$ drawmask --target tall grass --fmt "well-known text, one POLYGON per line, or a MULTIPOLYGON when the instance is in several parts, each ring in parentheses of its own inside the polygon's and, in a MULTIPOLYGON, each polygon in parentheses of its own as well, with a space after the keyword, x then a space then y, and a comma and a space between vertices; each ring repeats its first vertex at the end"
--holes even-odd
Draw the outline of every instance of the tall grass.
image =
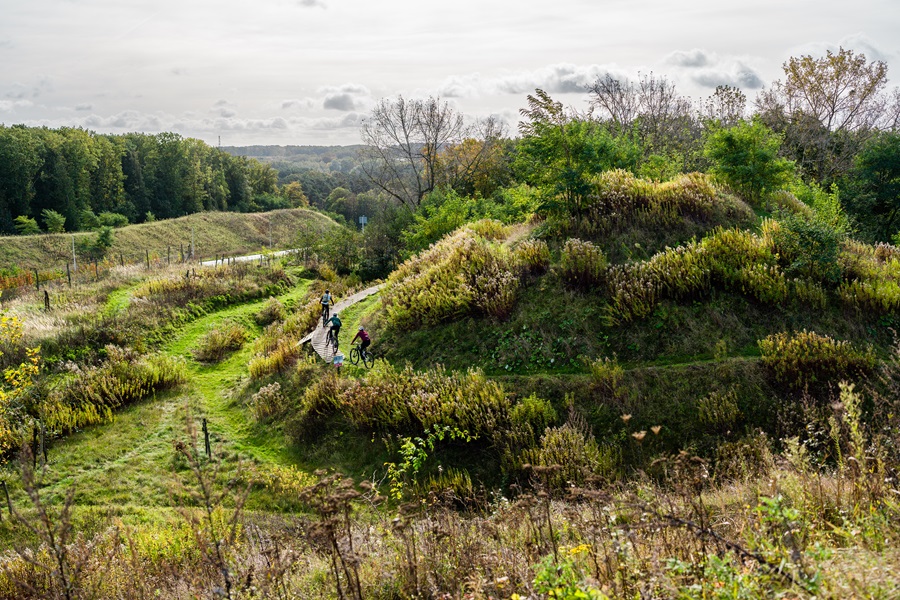
POLYGON ((510 312, 515 302, 521 274, 521 266, 504 246, 492 240, 503 234, 506 228, 488 221, 475 223, 461 228, 403 264, 391 275, 382 293, 382 301, 391 324, 399 328, 410 328, 434 324, 468 314, 484 314, 502 318, 510 312))

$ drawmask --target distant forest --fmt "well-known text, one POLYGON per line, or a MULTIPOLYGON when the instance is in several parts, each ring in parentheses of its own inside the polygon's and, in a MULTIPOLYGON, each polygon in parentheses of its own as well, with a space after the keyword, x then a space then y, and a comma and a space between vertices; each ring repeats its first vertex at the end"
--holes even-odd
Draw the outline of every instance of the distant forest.
POLYGON ((269 165, 251 158, 236 156, 191 138, 184 138, 174 133, 105 135, 78 128, 36 128, 17 125, 0 127, 0 234, 73 231, 92 229, 104 224, 117 225, 178 217, 201 211, 222 210, 249 212, 306 205, 305 198, 297 185, 279 189, 277 171, 269 165))

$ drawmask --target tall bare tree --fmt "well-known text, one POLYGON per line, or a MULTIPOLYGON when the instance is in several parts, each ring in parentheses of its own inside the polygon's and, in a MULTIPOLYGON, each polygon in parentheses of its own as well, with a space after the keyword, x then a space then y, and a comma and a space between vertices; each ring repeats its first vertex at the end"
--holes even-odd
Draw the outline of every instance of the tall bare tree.
POLYGON ((424 197, 439 185, 455 186, 474 172, 480 165, 502 134, 502 128, 496 120, 491 118, 468 125, 463 116, 452 108, 448 102, 433 97, 423 100, 407 100, 401 96, 396 100, 382 99, 361 127, 361 135, 366 147, 362 168, 372 183, 413 211, 417 209, 424 197), (470 138, 480 142, 475 152, 447 152, 470 138))
POLYGON ((701 111, 702 118, 718 121, 724 127, 732 127, 745 117, 747 102, 746 95, 738 88, 727 85, 716 86, 715 93, 704 101, 701 111))

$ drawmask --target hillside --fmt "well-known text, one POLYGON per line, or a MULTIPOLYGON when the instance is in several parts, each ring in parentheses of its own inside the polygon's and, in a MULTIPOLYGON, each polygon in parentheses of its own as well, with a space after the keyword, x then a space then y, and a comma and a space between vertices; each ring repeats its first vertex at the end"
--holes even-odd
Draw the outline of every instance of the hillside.
MULTIPOLYGON (((120 254, 126 262, 143 262, 149 250, 152 258, 165 258, 170 248, 173 257, 178 257, 182 247, 188 252, 193 237, 196 259, 209 258, 223 254, 231 256, 256 252, 268 248, 276 249, 293 247, 298 229, 308 226, 319 232, 335 224, 327 217, 308 209, 287 209, 263 213, 203 212, 179 218, 115 228, 113 242, 108 254, 118 262, 120 254)), ((50 234, 0 237, 0 269, 18 268, 24 270, 58 268, 65 269, 65 263, 72 257, 72 239, 88 239, 96 234, 83 232, 72 234, 50 234)))
MULTIPOLYGON (((893 546, 900 537, 893 480, 898 469, 900 362, 893 333, 900 307, 900 249, 867 245, 822 226, 797 202, 783 196, 777 213, 750 206, 702 174, 683 175, 661 184, 612 170, 597 178, 587 203, 509 226, 488 218, 465 224, 397 267, 378 295, 341 310, 343 353, 360 325, 371 332, 376 362, 371 369, 346 363, 339 371, 297 343, 320 323, 318 298, 328 288, 339 300, 368 285, 313 262, 221 266, 193 271, 111 268, 109 280, 74 287, 46 314, 40 294, 32 290, 4 305, 0 365, 14 369, 0 422, 0 450, 22 447, 23 465, 11 460, 1 468, 15 514, 0 523, 0 538, 11 548, 0 576, 0 597, 64 596, 62 571, 96 596, 183 597, 185 592, 237 598, 587 597, 795 598, 892 597, 899 585, 893 546), (29 368, 32 346, 38 346, 44 370, 29 368)), ((250 215, 255 235, 271 215, 250 215)), ((309 218, 293 210, 280 220, 309 218)))

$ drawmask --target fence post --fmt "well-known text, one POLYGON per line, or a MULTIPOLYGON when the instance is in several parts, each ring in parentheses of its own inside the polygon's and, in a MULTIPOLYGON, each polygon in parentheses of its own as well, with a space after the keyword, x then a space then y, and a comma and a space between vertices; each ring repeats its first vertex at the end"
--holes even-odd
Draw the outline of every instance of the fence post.
POLYGON ((68 285, 71 288, 72 283, 70 267, 68 261, 66 264, 67 275, 68 285))
POLYGON ((95 281, 99 281, 99 274, 98 263, 96 259, 94 260, 95 276, 95 281))
POLYGON ((34 269, 35 277, 35 281, 36 289, 40 291, 40 286, 39 271, 36 269, 34 269))
POLYGON ((10 516, 12 516, 12 507, 10 497, 8 491, 7 485, 5 480, 1 482, 0 481, 0 485, 2 485, 5 495, 6 502, 7 506, 10 516))
POLYGON ((180 243, 180 262, 183 263, 185 262, 184 250, 183 245, 183 243, 184 242, 180 243))
POLYGON ((44 300, 45 310, 46 312, 50 312, 50 300, 48 291, 45 288, 44 293, 44 300))
POLYGON ((167 246, 167 265, 170 265, 171 246, 167 246))
POLYGON ((120 255, 120 266, 123 267, 124 267, 124 258, 121 252, 120 255))
POLYGON ((149 250, 147 249, 145 249, 146 259, 146 263, 148 271, 150 269, 150 265, 149 250))
POLYGON ((208 458, 211 458, 211 448, 210 444, 209 433, 207 423, 207 419, 203 417, 202 424, 202 430, 204 435, 205 449, 206 454, 208 458))

